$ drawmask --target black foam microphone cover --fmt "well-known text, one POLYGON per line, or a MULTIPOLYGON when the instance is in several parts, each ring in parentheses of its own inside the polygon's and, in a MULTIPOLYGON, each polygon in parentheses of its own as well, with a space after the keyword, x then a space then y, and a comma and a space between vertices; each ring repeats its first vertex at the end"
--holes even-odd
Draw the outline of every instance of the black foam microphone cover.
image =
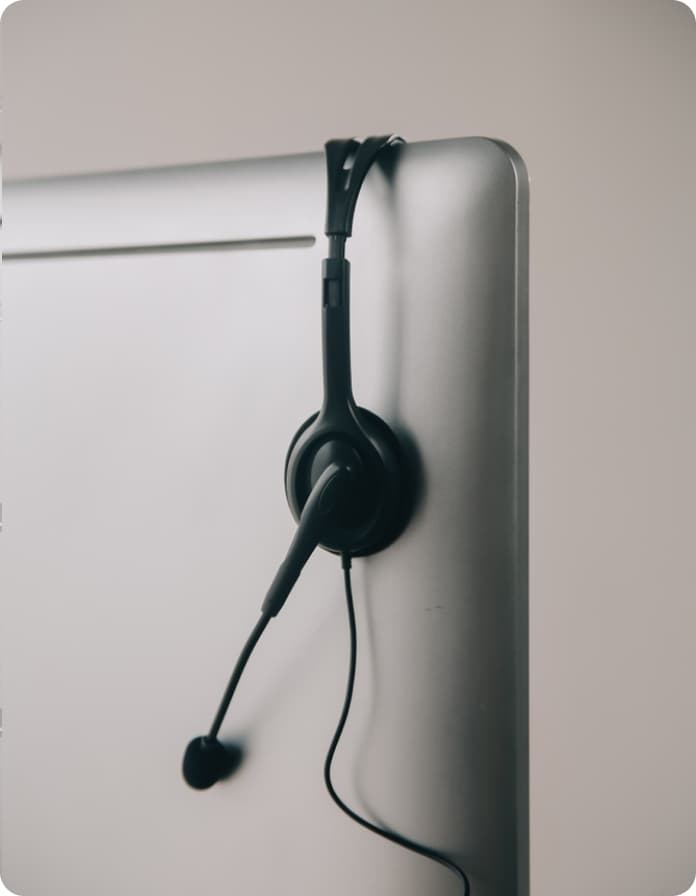
POLYGON ((218 739, 201 736, 192 740, 187 746, 183 760, 183 777, 191 787, 201 790, 209 788, 231 771, 241 758, 241 750, 228 750, 218 739))

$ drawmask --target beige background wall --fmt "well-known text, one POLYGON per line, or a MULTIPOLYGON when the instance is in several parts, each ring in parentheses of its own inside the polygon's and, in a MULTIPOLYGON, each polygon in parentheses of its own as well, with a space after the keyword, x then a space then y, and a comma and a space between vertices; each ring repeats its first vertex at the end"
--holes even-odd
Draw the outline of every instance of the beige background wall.
POLYGON ((531 176, 531 415, 530 419, 531 857, 533 895, 668 896, 687 889, 696 868, 693 675, 694 583, 696 579, 693 392, 696 272, 691 262, 696 234, 694 89, 696 70, 696 29, 688 8, 671 0, 564 2, 482 0, 354 3, 314 0, 272 3, 150 0, 107 2, 22 0, 4 15, 2 30, 5 173, 11 178, 314 150, 329 136, 395 130, 413 140, 480 133, 507 140, 523 155, 531 176))

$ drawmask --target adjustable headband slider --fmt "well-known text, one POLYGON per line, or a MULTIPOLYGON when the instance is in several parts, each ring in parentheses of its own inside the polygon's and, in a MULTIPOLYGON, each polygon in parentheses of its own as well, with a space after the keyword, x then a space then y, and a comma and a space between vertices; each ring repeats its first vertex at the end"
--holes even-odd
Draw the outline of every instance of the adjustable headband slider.
POLYGON ((349 271, 350 265, 346 259, 330 258, 325 258, 322 263, 322 278, 325 280, 341 280, 346 279, 349 271))
POLYGON ((350 264, 346 259, 328 258, 323 261, 322 269, 323 291, 323 308, 339 308, 344 306, 347 300, 350 274, 350 264))

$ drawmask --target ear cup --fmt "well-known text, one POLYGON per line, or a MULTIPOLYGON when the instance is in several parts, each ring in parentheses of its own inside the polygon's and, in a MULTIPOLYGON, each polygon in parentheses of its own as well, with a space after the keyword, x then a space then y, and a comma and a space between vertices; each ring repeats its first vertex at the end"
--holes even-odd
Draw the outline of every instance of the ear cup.
POLYGON ((339 460, 355 468, 357 484, 349 504, 341 518, 321 540, 321 546, 334 553, 348 552, 355 556, 369 555, 385 548, 404 530, 410 511, 407 467, 397 437, 385 421, 367 409, 352 407, 350 425, 333 425, 317 414, 312 415, 300 428, 293 439, 286 458, 285 475, 286 494, 293 516, 298 519, 312 487, 330 461, 339 460))

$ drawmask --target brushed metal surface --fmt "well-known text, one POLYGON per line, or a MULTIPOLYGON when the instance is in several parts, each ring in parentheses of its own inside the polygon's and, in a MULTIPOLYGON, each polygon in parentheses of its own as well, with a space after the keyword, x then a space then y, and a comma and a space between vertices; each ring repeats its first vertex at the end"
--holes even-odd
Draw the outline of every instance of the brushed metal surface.
MULTIPOLYGON (((337 560, 323 553, 313 558, 288 605, 257 649, 223 733, 246 740, 247 760, 235 777, 205 794, 190 792, 179 777, 181 749, 206 725, 293 529, 282 488, 283 457, 293 433, 320 400, 319 282, 324 204, 323 159, 316 155, 9 185, 4 196, 5 247, 15 252, 318 236, 314 246, 12 260, 3 266, 4 517, 3 609, 2 876, 22 896, 179 894, 234 885, 238 892, 455 894, 456 882, 442 868, 362 832, 335 809, 322 789, 321 762, 340 707, 346 672, 347 634, 337 560)), ((417 512, 405 535, 388 551, 355 564, 360 650, 355 708, 335 764, 338 788, 351 803, 403 834, 452 854, 469 872, 475 896, 527 896, 526 319, 526 185, 524 169, 514 152, 492 141, 472 138, 410 145, 404 148, 391 185, 373 171, 361 196, 348 255, 353 264, 352 341, 356 400, 385 416, 411 445, 423 471, 417 512)))

